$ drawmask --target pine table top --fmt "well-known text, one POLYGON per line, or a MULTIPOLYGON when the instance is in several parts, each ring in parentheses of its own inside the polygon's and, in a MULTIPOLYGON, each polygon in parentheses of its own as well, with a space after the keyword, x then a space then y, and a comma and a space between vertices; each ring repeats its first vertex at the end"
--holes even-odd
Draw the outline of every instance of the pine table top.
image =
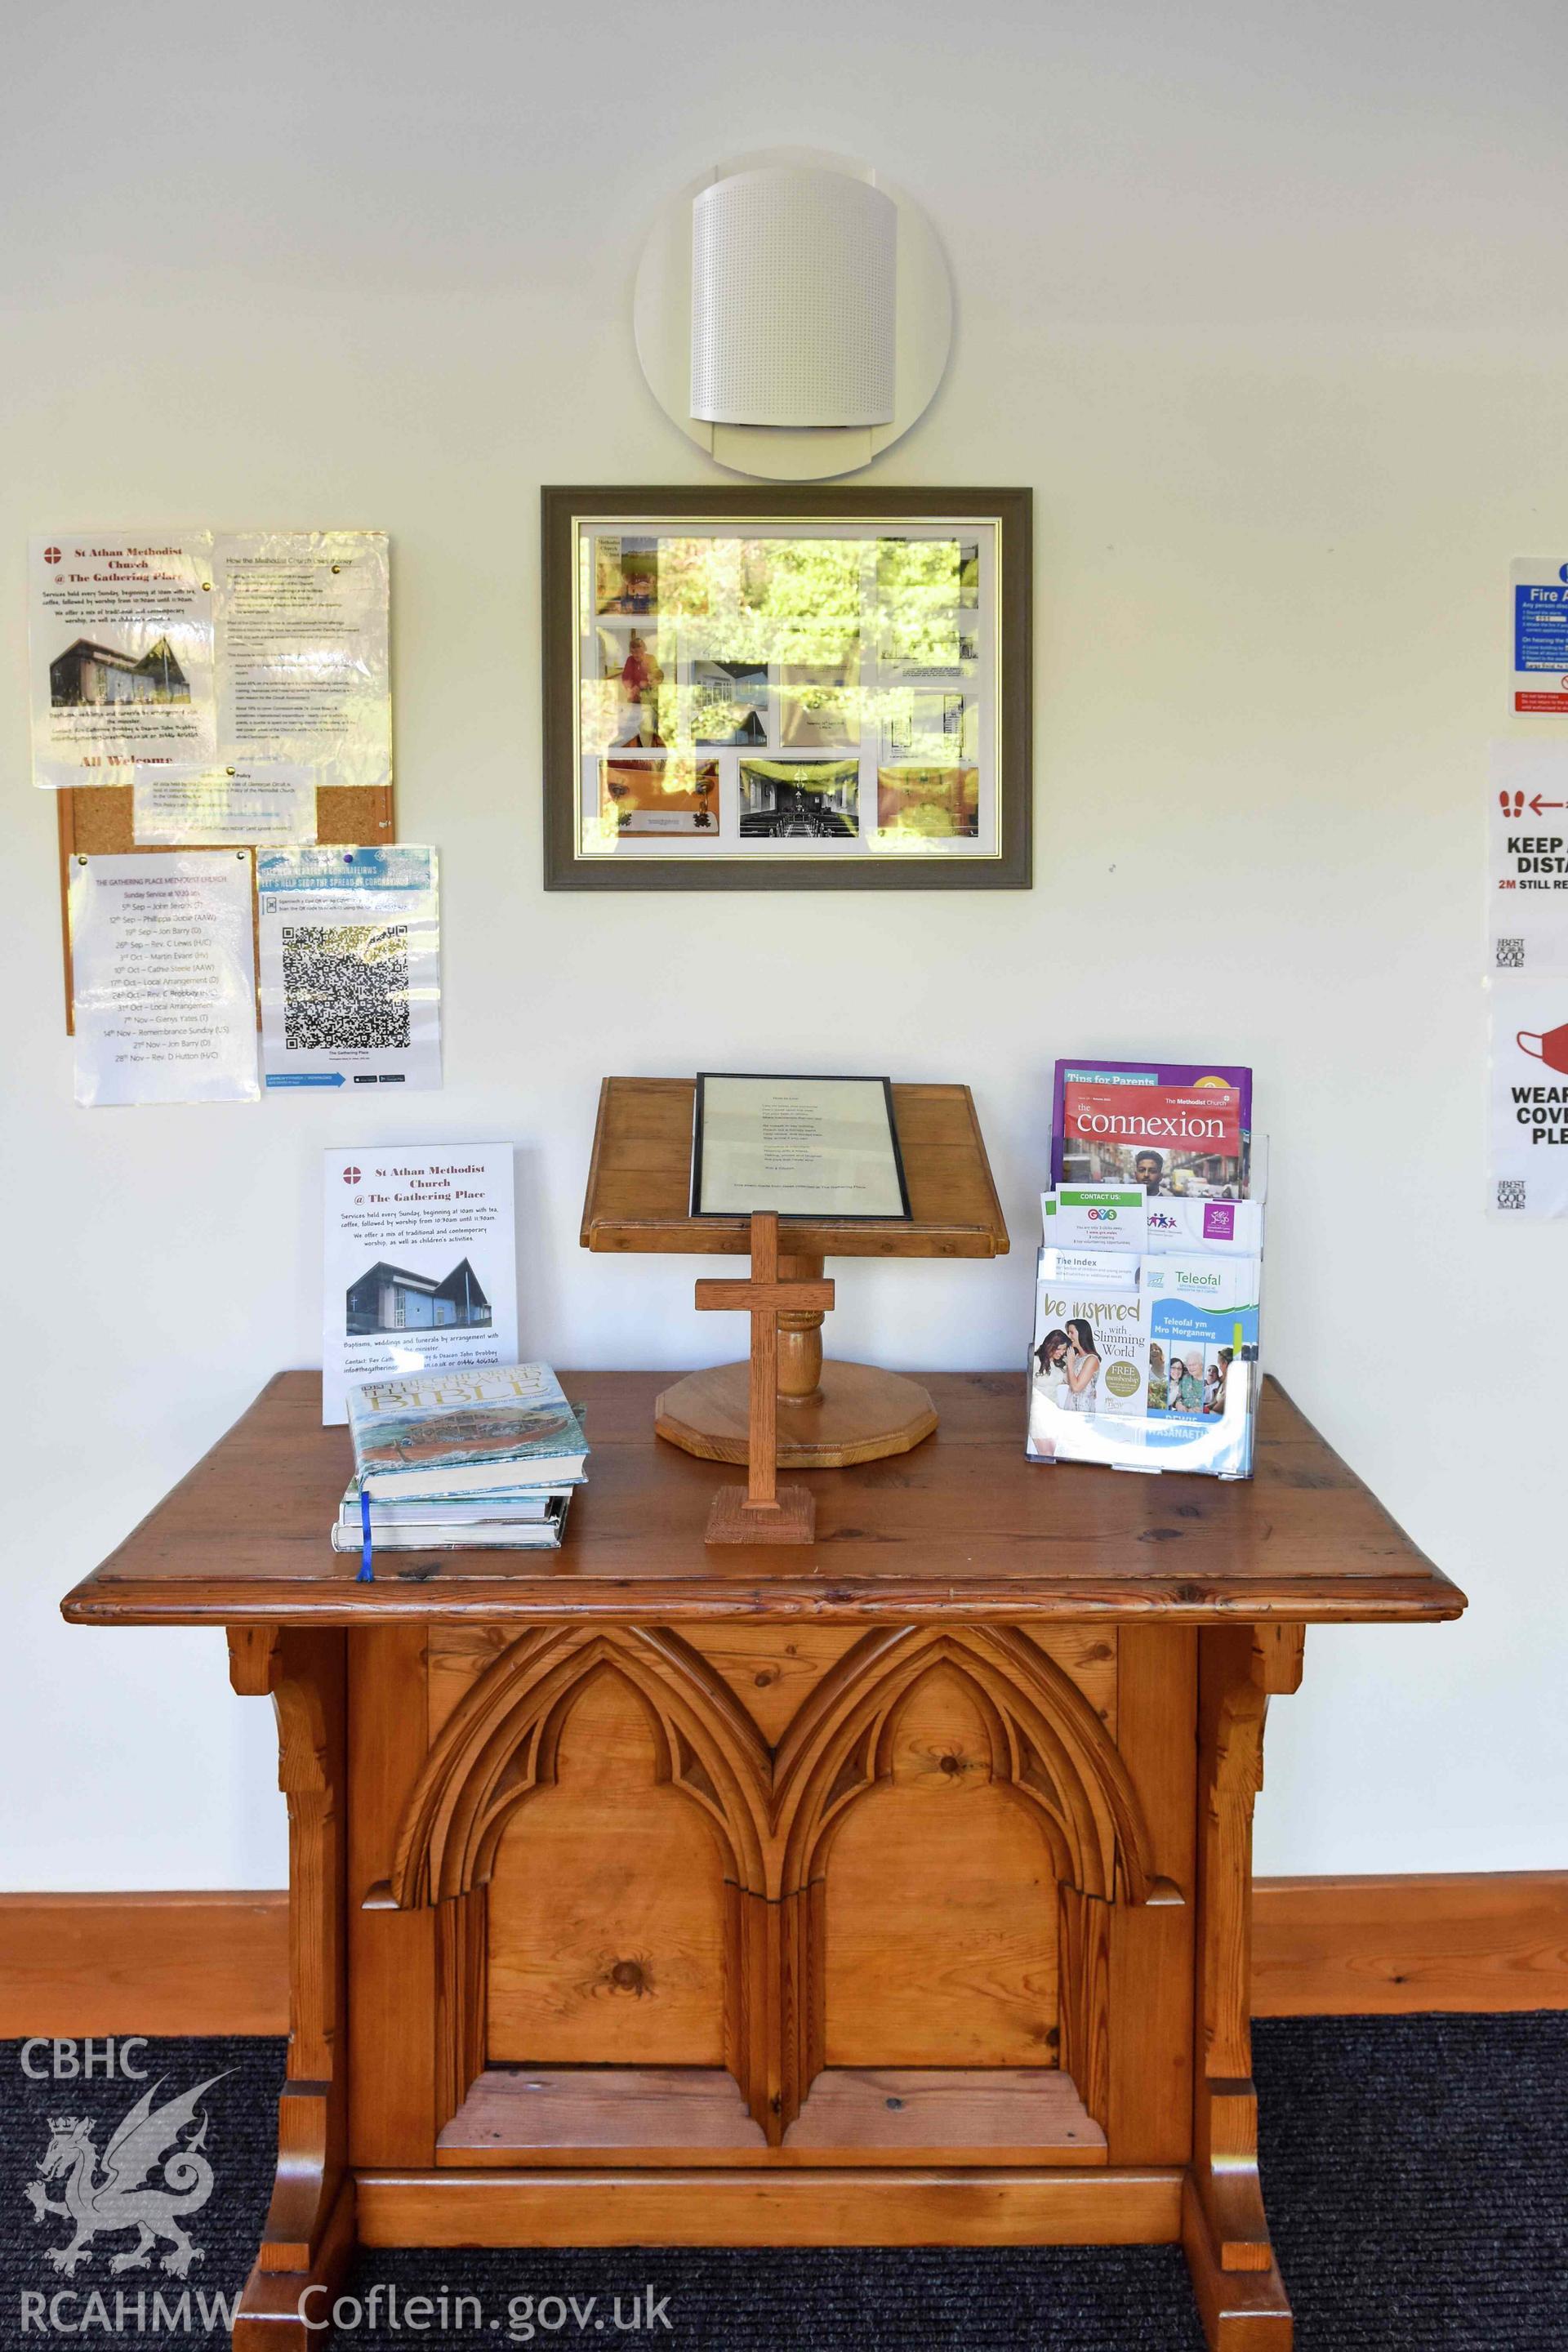
POLYGON ((374 1583, 356 1583, 357 1555, 333 1554, 327 1538, 353 1465, 346 1429, 320 1426, 320 1375, 303 1370, 279 1374, 229 1432, 62 1605, 73 1623, 351 1625, 406 1619, 557 1622, 595 1618, 666 1623, 740 1618, 857 1622, 1053 1619, 1203 1623, 1274 1618, 1307 1622, 1436 1621, 1458 1617, 1466 1597, 1421 1553, 1272 1380, 1263 1381, 1255 1478, 1236 1484, 1170 1472, 1154 1476, 1025 1459, 1025 1381, 1022 1373, 920 1373, 942 1417, 939 1431, 910 1454, 842 1470, 800 1474, 817 1496, 816 1538, 809 1547, 705 1549, 702 1536, 714 1487, 740 1479, 736 1469, 697 1459, 654 1436, 654 1399, 671 1373, 605 1371, 562 1374, 568 1394, 585 1404, 592 1455, 559 1552, 383 1552, 374 1583))

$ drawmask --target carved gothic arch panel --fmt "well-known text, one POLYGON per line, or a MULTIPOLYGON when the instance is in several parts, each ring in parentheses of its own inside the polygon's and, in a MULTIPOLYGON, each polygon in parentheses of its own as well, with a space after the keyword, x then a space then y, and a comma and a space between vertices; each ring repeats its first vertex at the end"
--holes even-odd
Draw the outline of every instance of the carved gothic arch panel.
POLYGON ((821 1874, 836 1828, 859 1796, 887 1780, 899 1717, 921 1682, 941 1665, 953 1668, 969 1687, 986 1731, 992 1778, 1034 1811, 1060 1883, 1097 1900, 1142 1902, 1173 1892, 1157 1879, 1148 1829, 1131 1779, 1105 1727, 1068 1674, 1025 1635, 1010 1628, 905 1628, 870 1633, 830 1669, 800 1709, 773 1759, 773 1823, 784 1847, 783 1890, 793 1894, 821 1874))
POLYGON ((542 1628, 522 1636, 487 1669, 448 1719, 429 1754, 401 1823, 391 1887, 393 1901, 403 1909, 450 1901, 488 1881, 501 1835, 512 1815, 535 1790, 552 1783, 563 1726, 584 1689, 602 1673, 614 1673, 637 1694, 655 1738, 658 1777, 679 1790, 704 1812, 721 1843, 726 1875, 742 1892, 762 1893, 766 1885, 767 1749, 731 1691, 690 1646, 668 1632, 630 1628, 542 1628))
POLYGON ((1061 1667, 1016 1629, 894 1627, 868 1633, 826 1670, 772 1753, 737 1696, 690 1644, 668 1629, 584 1626, 539 1628, 521 1635, 480 1675, 437 1735, 403 1816, 388 1898, 398 1907, 436 1906, 452 1953, 448 2073, 458 2097, 482 2048, 484 1996, 478 1917, 503 1832, 534 1791, 553 1785, 563 1727, 583 1694, 605 1674, 628 1685, 651 1731, 655 1776, 701 1811, 720 1846, 730 1925, 722 2003, 725 2060, 771 2143, 779 2140, 824 2060, 825 1870, 838 1826, 861 1796, 892 1780, 900 1720, 936 1675, 952 1674, 970 1703, 988 1779, 1006 1801, 1027 1811, 1046 1846, 1063 1904, 1083 1906, 1086 1934, 1064 1940, 1064 2041, 1104 2050, 1105 1971, 1089 1958, 1104 1948, 1105 1916, 1116 1903, 1181 1898, 1155 1875, 1147 1822, 1114 1744, 1092 1706, 1061 1667))

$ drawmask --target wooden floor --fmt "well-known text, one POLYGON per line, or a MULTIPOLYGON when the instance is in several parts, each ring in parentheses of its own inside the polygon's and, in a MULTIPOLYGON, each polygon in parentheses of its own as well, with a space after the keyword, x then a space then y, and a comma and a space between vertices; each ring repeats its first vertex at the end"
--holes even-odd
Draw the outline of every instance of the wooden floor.
POLYGON ((721 2068, 520 2067, 487 2069, 439 2137, 437 2161, 444 2168, 596 2165, 616 2161, 689 2166, 697 2155, 773 2168, 856 2163, 926 2165, 1104 2166, 1106 2136, 1084 2108, 1070 2077, 1058 2069, 829 2069, 819 2074, 782 2148, 769 2151, 761 2128, 746 2113, 734 2078, 721 2068))

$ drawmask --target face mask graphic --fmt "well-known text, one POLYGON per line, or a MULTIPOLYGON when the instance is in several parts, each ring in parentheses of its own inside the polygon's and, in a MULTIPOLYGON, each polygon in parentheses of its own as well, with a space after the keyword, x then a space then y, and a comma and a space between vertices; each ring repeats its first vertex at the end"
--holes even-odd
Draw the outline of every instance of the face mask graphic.
POLYGON ((1516 1043, 1522 1051, 1542 1061, 1555 1071, 1568 1076, 1568 1022, 1547 1033, 1516 1032, 1516 1043))

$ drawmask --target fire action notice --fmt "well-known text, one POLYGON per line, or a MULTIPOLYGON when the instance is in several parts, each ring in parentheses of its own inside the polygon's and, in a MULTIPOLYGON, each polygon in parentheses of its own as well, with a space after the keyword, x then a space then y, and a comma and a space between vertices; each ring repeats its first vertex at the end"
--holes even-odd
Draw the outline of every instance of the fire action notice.
POLYGON ((1511 570, 1513 667, 1511 706, 1514 716, 1568 715, 1568 560, 1554 558, 1518 560, 1511 570))

